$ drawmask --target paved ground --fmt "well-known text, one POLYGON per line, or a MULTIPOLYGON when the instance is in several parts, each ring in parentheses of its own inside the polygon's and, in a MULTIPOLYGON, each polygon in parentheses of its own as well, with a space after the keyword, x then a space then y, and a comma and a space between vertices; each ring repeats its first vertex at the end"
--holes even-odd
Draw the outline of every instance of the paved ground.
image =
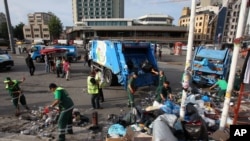
MULTIPOLYGON (((49 92, 48 87, 49 83, 53 82, 67 89, 80 112, 91 119, 92 114, 94 111, 90 110, 91 106, 90 101, 90 96, 82 89, 86 89, 86 78, 89 72, 89 68, 83 65, 82 61, 76 63, 72 63, 72 73, 70 81, 66 81, 65 79, 61 78, 57 78, 54 73, 48 73, 50 74, 44 72, 44 63, 35 63, 36 67, 36 71, 34 76, 29 76, 29 74, 24 60, 25 54, 19 55, 12 55, 15 62, 15 67, 11 71, 7 72, 0 72, 0 82, 2 82, 5 78, 5 77, 9 76, 13 79, 20 79, 24 76, 26 80, 21 86, 27 99, 29 106, 33 109, 37 110, 41 106, 45 106, 50 104, 53 100, 53 95, 49 92)), ((127 99, 127 95, 122 86, 112 86, 104 89, 105 102, 101 106, 105 108, 101 110, 97 110, 99 118, 100 125, 104 125, 109 114, 118 114, 122 111, 126 111, 130 110, 126 107, 127 99)), ((178 92, 181 86, 180 84, 181 76, 185 63, 185 52, 180 56, 167 55, 163 54, 163 56, 161 60, 158 64, 161 69, 165 70, 167 77, 170 81, 174 92, 178 92)), ((12 128, 21 127, 22 123, 18 118, 14 117, 14 109, 11 102, 8 94, 3 87, 5 87, 3 83, 0 83, 0 114, 1 119, 0 126, 1 127, 5 126, 6 124, 11 125, 12 128)), ((74 136, 67 136, 68 139, 73 140, 98 140, 99 136, 95 139, 90 139, 91 134, 86 128, 74 128, 75 132, 74 136)), ((6 134, 12 131, 9 129, 4 132, 8 132, 5 134, 0 134, 0 140, 7 141, 11 138, 11 140, 43 140, 39 138, 34 136, 27 136, 23 137, 18 134, 6 134)), ((145 96, 145 95, 154 91, 154 87, 145 87, 140 89, 136 94, 136 101, 145 96)), ((239 63, 239 67, 240 65, 243 63, 239 63)))

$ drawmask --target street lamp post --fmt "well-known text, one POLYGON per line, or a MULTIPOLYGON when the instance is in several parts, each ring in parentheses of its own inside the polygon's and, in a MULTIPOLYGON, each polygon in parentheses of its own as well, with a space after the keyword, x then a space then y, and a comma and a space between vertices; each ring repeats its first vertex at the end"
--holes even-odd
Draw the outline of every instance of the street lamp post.
POLYGON ((7 24, 9 36, 10 45, 12 53, 15 54, 16 52, 15 51, 13 39, 13 35, 11 22, 9 12, 7 0, 4 0, 4 2, 6 13, 7 24))

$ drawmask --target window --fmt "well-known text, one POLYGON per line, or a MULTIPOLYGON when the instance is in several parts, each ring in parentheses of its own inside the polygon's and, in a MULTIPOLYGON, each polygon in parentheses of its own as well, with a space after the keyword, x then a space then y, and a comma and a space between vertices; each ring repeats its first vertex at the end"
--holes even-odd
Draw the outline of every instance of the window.
POLYGON ((236 12, 233 12, 233 16, 236 16, 236 12))

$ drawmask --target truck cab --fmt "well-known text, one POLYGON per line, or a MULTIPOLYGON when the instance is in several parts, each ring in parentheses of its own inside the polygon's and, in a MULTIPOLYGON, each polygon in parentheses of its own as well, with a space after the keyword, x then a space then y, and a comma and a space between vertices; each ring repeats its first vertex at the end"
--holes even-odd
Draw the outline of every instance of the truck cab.
POLYGON ((208 48, 204 46, 201 46, 196 48, 193 59, 192 60, 192 65, 191 65, 193 73, 192 76, 192 80, 193 82, 198 84, 211 86, 212 85, 217 82, 215 78, 217 74, 221 79, 223 79, 227 80, 229 75, 231 60, 231 54, 229 49, 227 48, 226 48, 223 50, 218 50, 210 48, 208 48))
POLYGON ((52 46, 38 45, 33 45, 31 48, 31 58, 37 62, 39 63, 40 62, 44 62, 44 55, 43 55, 39 52, 43 49, 48 48, 54 48, 52 46))

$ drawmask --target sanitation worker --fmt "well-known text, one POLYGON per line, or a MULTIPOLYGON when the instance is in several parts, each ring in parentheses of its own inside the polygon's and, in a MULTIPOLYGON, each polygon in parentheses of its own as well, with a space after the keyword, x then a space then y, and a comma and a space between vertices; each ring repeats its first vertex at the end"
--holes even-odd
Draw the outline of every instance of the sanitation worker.
POLYGON ((104 102, 104 97, 102 88, 104 87, 104 79, 102 71, 98 69, 95 69, 95 74, 96 72, 95 78, 98 84, 99 98, 100 101, 103 102, 104 102))
POLYGON ((92 95, 91 96, 91 100, 92 108, 95 109, 102 109, 102 107, 100 107, 99 96, 98 82, 95 78, 96 73, 95 72, 93 69, 90 73, 90 74, 87 78, 87 86, 88 94, 92 95))
POLYGON ((65 141, 65 135, 66 133, 71 134, 73 134, 72 123, 72 114, 74 106, 74 104, 72 100, 69 96, 68 92, 63 88, 62 87, 58 87, 56 84, 52 83, 49 86, 50 91, 54 93, 54 99, 55 99, 53 103, 48 107, 53 108, 58 105, 60 113, 58 120, 59 135, 58 140, 61 141, 65 141))
POLYGON ((9 77, 7 77, 4 81, 4 82, 6 85, 6 91, 7 89, 9 93, 12 98, 13 105, 15 106, 16 110, 16 111, 15 115, 18 116, 20 115, 20 112, 19 101, 28 111, 29 109, 28 105, 27 107, 26 99, 22 92, 21 87, 20 89, 19 84, 23 83, 25 81, 25 77, 22 78, 22 80, 13 80, 9 77))
POLYGON ((223 101, 226 91, 227 87, 227 83, 226 80, 222 79, 217 75, 216 78, 217 82, 212 86, 209 88, 210 90, 218 86, 219 87, 218 96, 219 100, 223 101))
POLYGON ((171 101, 172 99, 172 90, 170 86, 170 82, 168 81, 164 81, 163 84, 162 88, 161 86, 160 94, 156 96, 156 101, 158 101, 160 103, 164 102, 169 98, 171 101))
POLYGON ((132 72, 131 75, 131 76, 128 81, 127 89, 128 97, 128 107, 133 107, 135 106, 134 101, 134 95, 136 90, 135 81, 138 75, 136 72, 132 72))
POLYGON ((159 76, 159 80, 158 85, 156 89, 156 96, 155 94, 156 98, 159 94, 160 95, 162 87, 163 87, 163 81, 164 83, 167 79, 165 75, 163 70, 157 71, 153 69, 152 68, 151 72, 159 76))

